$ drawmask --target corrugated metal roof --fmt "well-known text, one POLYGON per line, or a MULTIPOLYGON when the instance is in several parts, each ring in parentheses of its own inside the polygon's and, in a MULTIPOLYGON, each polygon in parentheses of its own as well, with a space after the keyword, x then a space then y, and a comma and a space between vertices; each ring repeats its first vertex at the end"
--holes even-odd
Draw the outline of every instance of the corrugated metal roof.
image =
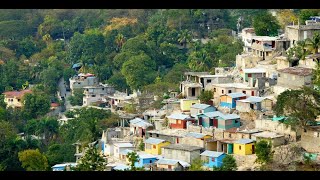
POLYGON ((189 117, 191 117, 189 115, 179 114, 171 114, 172 115, 166 117, 173 119, 175 119, 184 120, 189 117))
POLYGON ((119 153, 122 155, 127 155, 129 153, 133 152, 133 150, 126 149, 122 151, 119 153))
POLYGON ((249 69, 243 69, 243 72, 246 73, 264 73, 267 71, 264 69, 256 68, 253 68, 249 69))
POLYGON ((292 74, 300 76, 308 76, 312 74, 313 69, 309 68, 299 67, 288 67, 290 68, 281 69, 277 71, 284 73, 292 74))
POLYGON ((190 107, 192 108, 201 109, 205 109, 211 106, 207 104, 195 104, 190 107))
POLYGON ((263 101, 265 99, 267 99, 265 97, 251 96, 246 99, 242 100, 238 100, 238 101, 243 102, 255 103, 263 101))
POLYGON ((136 118, 132 120, 130 120, 130 125, 138 126, 139 127, 146 127, 153 126, 153 125, 147 122, 140 118, 136 118))
POLYGON ((221 118, 225 120, 232 119, 236 119, 240 118, 240 116, 235 114, 224 114, 219 111, 215 111, 213 112, 203 113, 204 115, 210 118, 220 117, 221 118))
POLYGON ((155 163, 159 164, 170 165, 174 165, 178 163, 180 161, 173 159, 163 159, 165 158, 159 160, 155 163))
POLYGON ((241 139, 239 140, 234 142, 234 143, 241 144, 246 144, 254 142, 254 140, 250 139, 241 139))
POLYGON ((165 141, 165 140, 154 138, 151 137, 149 138, 146 140, 145 139, 145 143, 152 144, 159 144, 165 141))
POLYGON ((151 154, 146 154, 142 153, 144 154, 140 153, 138 154, 139 158, 144 159, 156 158, 159 157, 151 154))
POLYGON ((223 152, 211 151, 205 150, 207 151, 205 151, 199 155, 205 156, 212 157, 218 157, 224 154, 223 152))
POLYGON ((188 137, 201 138, 205 137, 206 135, 201 133, 191 132, 188 133, 184 136, 188 137))
POLYGON ((53 166, 52 167, 52 168, 56 168, 68 166, 69 165, 73 167, 78 165, 76 164, 78 163, 65 163, 61 164, 57 164, 53 166))
POLYGON ((138 122, 143 121, 143 119, 139 118, 135 118, 135 119, 128 121, 131 123, 129 124, 134 124, 138 122))
POLYGON ((225 95, 232 97, 230 98, 235 98, 242 97, 246 96, 246 94, 237 92, 235 93, 230 93, 225 95))
POLYGON ((114 146, 121 147, 133 147, 133 144, 131 143, 114 143, 114 146))
POLYGON ((115 170, 122 170, 123 171, 127 169, 130 169, 130 167, 126 165, 122 164, 119 164, 114 167, 112 168, 115 170))

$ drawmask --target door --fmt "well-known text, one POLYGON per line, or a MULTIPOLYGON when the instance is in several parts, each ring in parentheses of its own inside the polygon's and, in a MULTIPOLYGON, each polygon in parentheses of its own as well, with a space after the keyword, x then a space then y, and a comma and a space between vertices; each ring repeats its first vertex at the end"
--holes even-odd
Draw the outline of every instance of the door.
POLYGON ((209 119, 209 124, 210 128, 212 126, 214 126, 213 123, 214 120, 213 119, 209 119))
POLYGON ((251 96, 254 96, 254 91, 252 91, 251 94, 251 96))
POLYGON ((255 152, 255 147, 256 146, 252 145, 252 154, 256 153, 255 152))
POLYGON ((192 95, 190 96, 195 96, 195 88, 191 88, 192 93, 191 91, 191 93, 192 95))
POLYGON ((201 117, 199 117, 199 125, 202 125, 203 118, 201 117))
POLYGON ((233 144, 228 144, 228 154, 233 154, 233 144))
POLYGON ((250 104, 250 108, 253 109, 254 109, 254 104, 250 104))
POLYGON ((213 126, 217 128, 218 128, 218 120, 217 119, 213 119, 213 126))

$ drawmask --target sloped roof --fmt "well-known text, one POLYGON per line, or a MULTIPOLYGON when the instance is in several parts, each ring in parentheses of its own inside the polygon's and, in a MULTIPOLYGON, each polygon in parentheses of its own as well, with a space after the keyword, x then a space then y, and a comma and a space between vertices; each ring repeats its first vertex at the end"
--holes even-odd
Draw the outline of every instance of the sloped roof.
POLYGON ((247 95, 243 93, 235 92, 237 93, 233 93, 225 94, 228 96, 232 98, 234 98, 243 97, 247 95))
POLYGON ((129 153, 133 152, 133 150, 126 149, 122 151, 120 151, 121 156, 122 155, 127 155, 129 153))
POLYGON ((312 74, 313 69, 309 68, 299 67, 291 67, 287 68, 278 70, 279 72, 291 74, 301 76, 307 76, 312 74))
POLYGON ((145 127, 144 128, 146 127, 153 126, 152 124, 147 122, 140 118, 136 118, 134 119, 129 121, 130 123, 130 125, 141 127, 145 127))
POLYGON ((203 113, 204 115, 210 118, 219 117, 226 120, 229 119, 236 119, 240 118, 240 116, 235 114, 224 114, 219 111, 215 111, 213 112, 203 113))
POLYGON ((239 140, 234 142, 234 143, 241 144, 248 144, 254 142, 254 140, 250 139, 241 139, 239 140))
POLYGON ((142 153, 144 154, 140 153, 138 154, 139 158, 144 159, 156 158, 159 157, 151 154, 142 153))
POLYGON ((166 117, 172 119, 184 120, 190 117, 189 115, 181 114, 172 114, 169 116, 166 117))
POLYGON ((165 142, 165 140, 154 138, 151 137, 149 138, 146 140, 145 139, 145 143, 151 144, 155 144, 155 145, 159 144, 163 142, 165 142))
POLYGON ((190 132, 185 135, 187 137, 192 137, 200 139, 198 138, 202 138, 208 135, 200 133, 192 132, 190 132))
POLYGON ((132 125, 133 124, 144 120, 140 118, 136 118, 129 121, 132 125))
POLYGON ((223 152, 211 151, 207 150, 200 154, 200 155, 204 156, 213 157, 218 157, 224 154, 223 152))
POLYGON ((267 99, 265 97, 251 96, 246 99, 242 100, 237 100, 243 102, 255 103, 263 101, 265 99, 267 99))
POLYGON ((133 147, 133 144, 131 143, 114 143, 114 146, 121 147, 133 147))
POLYGON ((26 93, 32 93, 32 90, 24 90, 20 91, 8 91, 3 93, 6 97, 7 98, 15 98, 13 97, 19 98, 23 97, 26 93))
POLYGON ((207 104, 195 104, 190 107, 192 108, 201 109, 205 109, 211 106, 207 104))
POLYGON ((124 171, 122 170, 130 169, 130 167, 126 165, 123 164, 119 164, 114 167, 112 168, 115 170, 121 170, 124 171))
POLYGON ((53 166, 52 167, 52 168, 56 168, 68 166, 69 165, 73 167, 77 165, 77 163, 64 163, 62 164, 57 164, 53 166))
POLYGON ((187 167, 191 166, 190 164, 184 161, 174 159, 170 159, 162 158, 164 159, 160 159, 155 163, 159 164, 168 165, 174 165, 178 163, 180 163, 183 167, 187 167))

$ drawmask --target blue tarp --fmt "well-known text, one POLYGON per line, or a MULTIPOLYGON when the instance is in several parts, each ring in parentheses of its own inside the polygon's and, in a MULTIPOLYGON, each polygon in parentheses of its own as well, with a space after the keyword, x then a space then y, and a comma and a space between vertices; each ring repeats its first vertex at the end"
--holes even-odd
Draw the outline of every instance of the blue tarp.
POLYGON ((79 68, 83 65, 80 63, 75 63, 77 64, 73 64, 72 69, 79 68))

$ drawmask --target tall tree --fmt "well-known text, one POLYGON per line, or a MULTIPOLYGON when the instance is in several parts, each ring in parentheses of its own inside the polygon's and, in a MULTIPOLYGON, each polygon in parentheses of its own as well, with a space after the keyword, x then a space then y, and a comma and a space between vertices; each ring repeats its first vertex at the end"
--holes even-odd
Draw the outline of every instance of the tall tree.
POLYGON ((259 36, 274 36, 278 35, 278 29, 280 29, 280 27, 275 17, 269 12, 262 12, 254 17, 253 22, 253 26, 255 30, 255 33, 259 36))
POLYGON ((199 158, 193 160, 189 169, 191 171, 203 171, 203 167, 204 161, 199 158))
POLYGON ((231 155, 227 154, 222 160, 222 164, 223 163, 221 167, 222 170, 227 171, 235 171, 237 170, 237 166, 235 158, 231 155))
POLYGON ((307 44, 313 52, 314 54, 318 54, 318 50, 320 45, 320 35, 317 31, 313 36, 311 40, 309 37, 306 41, 307 41, 307 44))
POLYGON ((273 160, 273 156, 274 152, 272 151, 272 147, 271 142, 265 141, 266 140, 262 140, 255 144, 255 152, 257 156, 256 162, 257 161, 258 163, 265 164, 269 163, 273 160))
POLYGON ((23 100, 24 103, 23 108, 23 112, 25 115, 25 117, 32 118, 36 118, 40 116, 42 116, 48 113, 50 108, 50 99, 48 95, 42 92, 37 93, 35 92, 33 93, 24 95, 23 100))
POLYGON ((209 104, 211 100, 212 98, 213 100, 213 92, 210 90, 204 90, 206 91, 202 91, 200 94, 199 98, 201 102, 202 103, 209 104))
POLYGON ((22 167, 26 169, 28 171, 46 171, 48 167, 48 164, 47 159, 38 149, 34 150, 31 149, 27 150, 19 152, 18 157, 19 155, 19 160, 22 164, 22 167))
POLYGON ((123 34, 118 34, 116 37, 115 42, 117 45, 117 51, 119 52, 120 51, 122 47, 125 42, 125 36, 124 38, 123 34))
POLYGON ((135 152, 130 152, 132 153, 128 153, 127 156, 128 160, 130 163, 130 169, 131 171, 135 171, 138 169, 135 167, 135 163, 139 161, 139 157, 137 153, 135 152))
POLYGON ((180 33, 178 35, 178 40, 179 44, 183 46, 185 49, 187 45, 190 41, 191 42, 192 39, 190 31, 189 31, 187 29, 180 31, 180 33))

